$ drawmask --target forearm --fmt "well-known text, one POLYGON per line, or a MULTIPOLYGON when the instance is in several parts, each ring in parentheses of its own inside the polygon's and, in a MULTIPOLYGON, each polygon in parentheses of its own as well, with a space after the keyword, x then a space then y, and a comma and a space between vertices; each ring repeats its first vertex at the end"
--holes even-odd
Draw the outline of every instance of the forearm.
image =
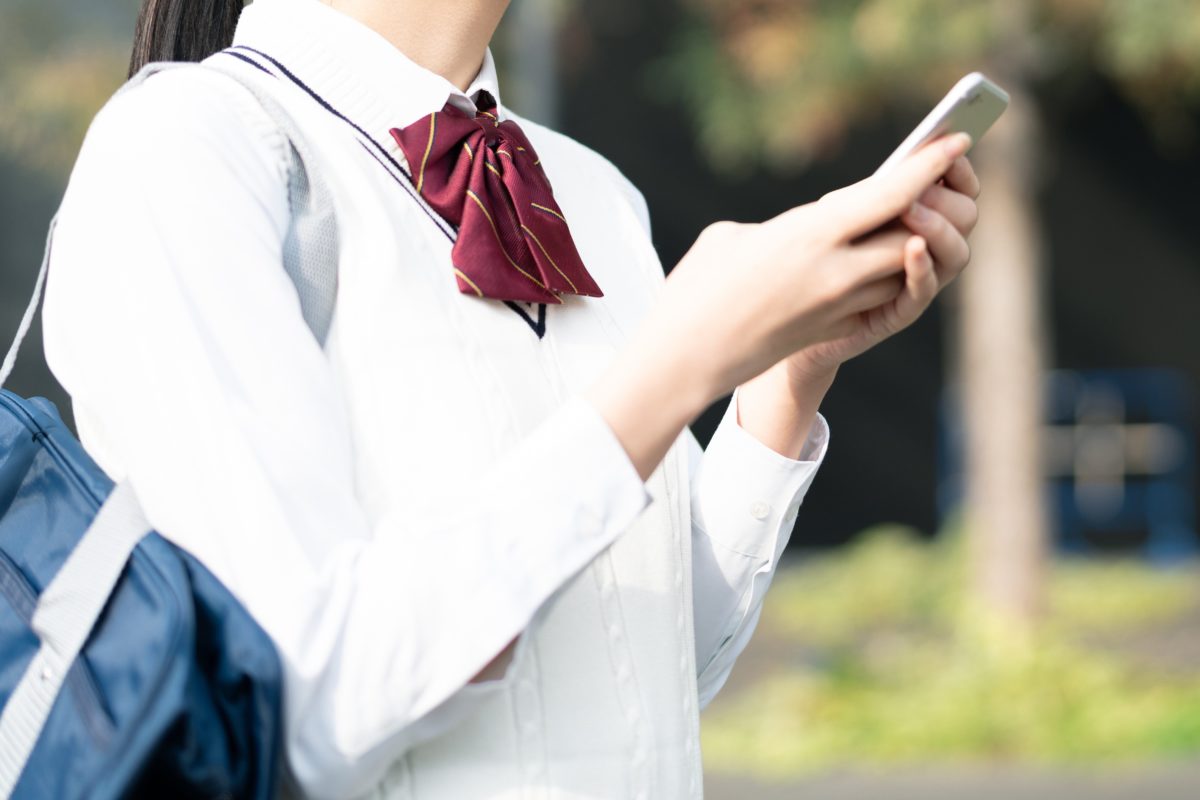
POLYGON ((687 425, 720 393, 702 360, 693 358, 695 350, 681 341, 680 336, 651 321, 622 349, 599 380, 588 393, 588 398, 611 428, 643 480, 649 477, 687 425))
MULTIPOLYGON (((650 323, 622 350, 598 383, 590 391, 589 398, 617 436, 643 480, 649 476, 686 425, 720 394, 718 377, 705 363, 690 363, 689 358, 696 351, 673 335, 663 335, 650 323)), ((763 444, 787 458, 796 459, 809 436, 821 404, 836 375, 836 368, 802 373, 787 361, 783 361, 740 386, 737 423, 763 444)))

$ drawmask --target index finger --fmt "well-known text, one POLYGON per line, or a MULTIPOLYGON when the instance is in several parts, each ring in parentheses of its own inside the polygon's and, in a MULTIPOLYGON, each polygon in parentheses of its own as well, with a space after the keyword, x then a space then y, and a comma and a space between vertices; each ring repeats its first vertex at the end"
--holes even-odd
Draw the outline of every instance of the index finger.
POLYGON ((926 189, 945 175, 958 157, 964 154, 971 144, 970 136, 961 132, 933 141, 907 158, 886 174, 867 178, 830 195, 825 200, 834 225, 842 232, 844 239, 850 240, 874 230, 904 213, 926 189))

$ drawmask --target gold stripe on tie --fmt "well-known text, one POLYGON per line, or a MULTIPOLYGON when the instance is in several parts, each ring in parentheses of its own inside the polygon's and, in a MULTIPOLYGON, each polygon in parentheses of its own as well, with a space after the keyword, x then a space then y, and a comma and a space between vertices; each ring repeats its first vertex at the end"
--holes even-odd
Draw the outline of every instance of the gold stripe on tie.
POLYGON ((430 131, 426 150, 421 164, 416 188, 419 194, 421 192, 426 164, 431 152, 432 145, 434 141, 436 120, 436 113, 430 114, 430 131))
POLYGON ((457 268, 453 268, 453 272, 472 288, 479 298, 483 298, 484 296, 482 292, 475 282, 470 279, 467 275, 457 268))
POLYGON ((485 160, 485 164, 489 170, 499 177, 503 177, 501 174, 496 167, 489 162, 485 160))
POLYGON ((464 141, 463 145, 465 149, 470 160, 474 161, 473 160, 474 155, 472 150, 470 147, 468 142, 464 141))
POLYGON ((571 287, 572 291, 577 294, 579 293, 577 288, 571 279, 559 268, 533 231, 522 223, 521 227, 535 242, 554 268, 568 283, 571 287))
POLYGON ((535 208, 553 215, 566 224, 566 220, 562 215, 553 209, 537 203, 535 202, 531 202, 531 206, 535 208))
POLYGON ((505 249, 497 228, 493 219, 483 203, 471 189, 466 189, 466 195, 473 200, 483 213, 489 222, 501 250, 508 261, 518 272, 526 277, 544 290, 549 291, 543 283, 520 267, 511 257, 505 249))

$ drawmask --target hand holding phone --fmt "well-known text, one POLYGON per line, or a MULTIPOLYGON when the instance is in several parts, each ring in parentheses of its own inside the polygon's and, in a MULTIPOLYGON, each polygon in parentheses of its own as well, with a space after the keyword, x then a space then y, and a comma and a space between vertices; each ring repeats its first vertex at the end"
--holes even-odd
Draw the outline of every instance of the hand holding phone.
POLYGON ((1006 92, 981 73, 973 72, 961 79, 933 109, 876 171, 876 175, 887 173, 924 144, 932 140, 951 133, 964 132, 971 136, 972 144, 977 143, 1008 106, 1010 98, 1006 92))
MULTIPOLYGON (((926 190, 917 203, 895 223, 924 240, 924 246, 936 263, 939 281, 949 281, 965 266, 970 254, 965 239, 975 224, 977 212, 974 200, 980 187, 969 161, 957 159, 945 175, 926 190)), ((981 138, 1007 107, 1010 98, 1007 93, 979 72, 973 72, 959 81, 876 171, 875 177, 892 174, 915 153, 934 140, 957 133, 970 135, 972 145, 981 138)))

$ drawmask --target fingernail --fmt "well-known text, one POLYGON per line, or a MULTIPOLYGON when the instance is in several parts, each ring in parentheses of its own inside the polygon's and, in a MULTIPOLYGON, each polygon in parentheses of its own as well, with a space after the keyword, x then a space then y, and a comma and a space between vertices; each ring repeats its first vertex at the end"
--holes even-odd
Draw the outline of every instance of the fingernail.
POLYGON ((930 210, 919 202, 914 202, 910 208, 908 214, 914 222, 922 223, 929 220, 930 210))
POLYGON ((957 157, 965 153, 971 147, 971 138, 968 134, 959 132, 955 134, 945 141, 945 147, 947 154, 953 157, 957 157))

